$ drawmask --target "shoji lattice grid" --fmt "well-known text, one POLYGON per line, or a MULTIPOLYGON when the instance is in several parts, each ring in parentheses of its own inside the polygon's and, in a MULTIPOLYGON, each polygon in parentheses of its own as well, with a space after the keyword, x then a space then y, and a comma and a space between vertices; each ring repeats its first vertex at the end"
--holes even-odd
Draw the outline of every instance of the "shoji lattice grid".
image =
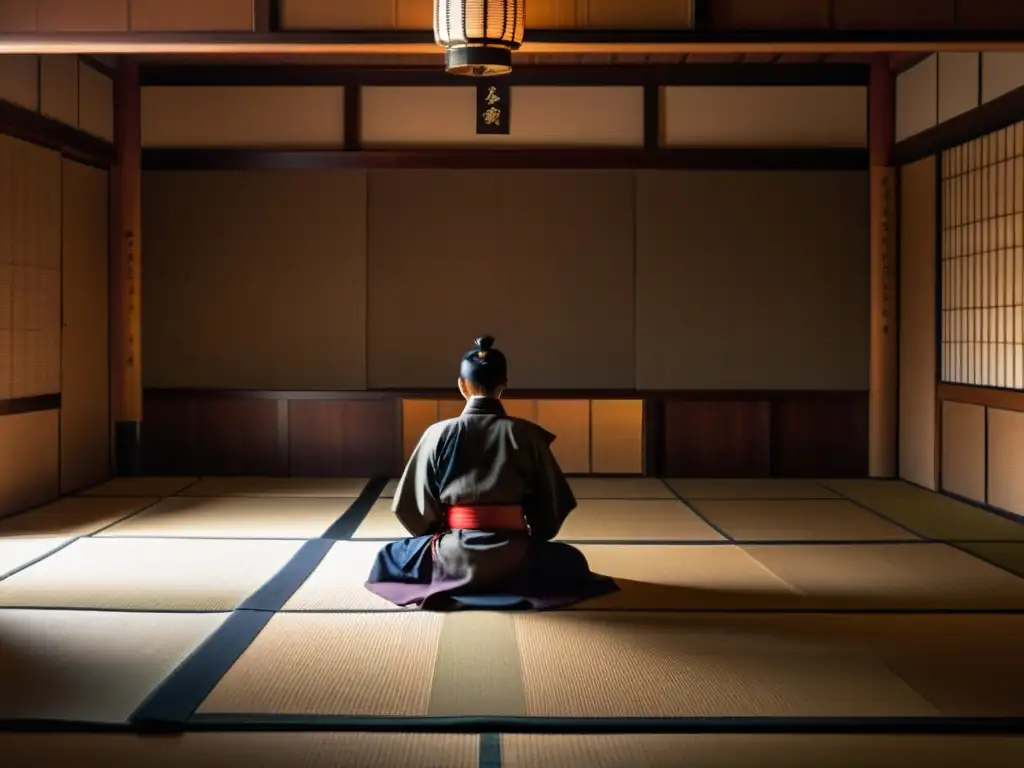
POLYGON ((941 373, 944 382, 997 388, 1024 389, 1024 123, 1019 123, 944 152, 941 161, 941 373))

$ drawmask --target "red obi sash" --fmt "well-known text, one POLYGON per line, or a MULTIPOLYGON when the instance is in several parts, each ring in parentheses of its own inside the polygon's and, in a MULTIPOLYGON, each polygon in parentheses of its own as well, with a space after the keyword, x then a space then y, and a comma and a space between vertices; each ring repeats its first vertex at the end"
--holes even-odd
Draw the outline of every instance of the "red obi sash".
POLYGON ((479 506, 453 506, 448 509, 446 522, 449 529, 465 529, 487 531, 526 531, 526 525, 522 507, 518 505, 481 505, 479 506))

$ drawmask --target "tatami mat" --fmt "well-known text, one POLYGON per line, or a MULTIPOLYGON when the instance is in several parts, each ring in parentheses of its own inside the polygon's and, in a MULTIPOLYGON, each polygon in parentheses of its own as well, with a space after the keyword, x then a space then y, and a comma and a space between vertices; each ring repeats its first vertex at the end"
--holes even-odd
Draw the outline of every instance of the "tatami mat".
POLYGON ((686 500, 697 499, 813 499, 836 498, 837 494, 817 482, 811 480, 752 478, 748 479, 667 479, 663 481, 686 500))
POLYGON ((677 768, 684 765, 699 768, 870 768, 1012 768, 1024 764, 1024 737, 948 736, 887 736, 722 734, 670 735, 652 734, 592 735, 505 734, 501 738, 502 768, 535 768, 553 766, 560 768, 677 768))
POLYGON ((283 567, 302 544, 298 541, 146 539, 90 538, 77 540, 64 549, 0 582, 0 606, 142 610, 220 611, 233 609, 283 567))
POLYGON ((240 497, 202 498, 173 497, 161 501, 137 515, 102 532, 102 536, 191 537, 306 539, 319 537, 352 503, 352 498, 286 498, 240 497))
POLYGON ((978 609, 987 610, 1024 608, 1024 580, 987 564, 968 554, 942 544, 880 544, 863 545, 745 546, 745 551, 780 578, 808 596, 808 606, 831 608, 916 609, 978 609))
POLYGON ((617 478, 601 477, 571 477, 569 483, 577 499, 671 499, 676 498, 671 490, 658 478, 638 477, 617 478))
POLYGON ((90 535, 154 503, 157 499, 134 497, 79 497, 64 497, 51 504, 29 511, 0 519, 0 538, 17 537, 70 537, 90 535))
POLYGON ((77 768, 185 768, 238 768, 243 765, 261 768, 478 768, 479 737, 471 734, 445 734, 274 732, 199 733, 168 735, 56 734, 0 734, 0 750, 5 768, 35 768, 47 765, 73 765, 77 768))
POLYGON ((391 479, 385 486, 380 495, 380 498, 385 498, 390 499, 394 498, 398 484, 398 479, 391 479))
POLYGON ((381 546, 378 542, 339 541, 335 543, 316 569, 284 606, 283 611, 370 611, 395 610, 396 606, 370 592, 364 587, 375 557, 381 546))
POLYGON ((699 500, 690 502, 693 508, 731 538, 742 541, 829 541, 913 540, 919 538, 850 501, 840 499, 756 500, 699 500))
MULTIPOLYGON (((34 610, 0 610, 0 718, 66 719, 116 723, 125 721, 138 705, 224 620, 224 614, 160 614, 34 610)), ((5 766, 10 764, 6 752, 0 760, 5 766)), ((82 764, 77 759, 68 764, 82 764)))
POLYGON ((801 596, 740 548, 731 546, 679 545, 578 545, 593 571, 616 578, 619 591, 576 605, 577 610, 675 610, 730 609, 766 610, 799 607, 801 596))
POLYGON ((812 621, 798 615, 777 617, 750 613, 736 621, 717 614, 683 614, 566 613, 518 614, 516 620, 526 700, 530 716, 600 717, 795 716, 938 716, 940 712, 863 647, 814 630, 812 621))
POLYGON ((676 499, 653 500, 647 499, 618 500, 596 499, 583 499, 562 526, 558 538, 564 540, 658 540, 681 541, 709 541, 724 540, 722 536, 704 522, 686 505, 676 499))
POLYGON ((20 538, 0 539, 0 578, 52 552, 65 544, 70 539, 66 538, 20 538))
POLYGON ((368 478, 314 478, 292 477, 259 478, 247 477, 205 477, 181 492, 182 496, 211 496, 295 497, 300 498, 321 497, 334 498, 338 497, 357 498, 368 483, 368 478))
POLYGON ((155 497, 160 498, 173 495, 194 484, 199 478, 193 477, 148 476, 150 477, 118 477, 81 492, 81 496, 134 497, 155 497))
POLYGON ((924 536, 944 540, 989 540, 1024 541, 1024 525, 941 494, 934 493, 901 481, 850 479, 825 481, 827 485, 847 497, 894 520, 924 536))
POLYGON ((914 615, 838 615, 832 619, 836 633, 863 643, 905 681, 948 716, 971 717, 1024 717, 1024 663, 1021 659, 1021 649, 1024 645, 1024 614, 973 614, 969 615, 931 614, 914 615))
POLYGON ((359 716, 426 716, 428 709, 443 617, 439 614, 415 613, 339 614, 277 614, 199 708, 199 713, 333 714, 359 716))
POLYGON ((352 536, 353 539, 394 539, 406 537, 410 535, 398 520, 395 514, 391 511, 392 499, 378 499, 372 506, 368 514, 352 536))
POLYGON ((1024 543, 1016 542, 956 542, 957 546, 983 559, 1018 575, 1024 577, 1024 543))

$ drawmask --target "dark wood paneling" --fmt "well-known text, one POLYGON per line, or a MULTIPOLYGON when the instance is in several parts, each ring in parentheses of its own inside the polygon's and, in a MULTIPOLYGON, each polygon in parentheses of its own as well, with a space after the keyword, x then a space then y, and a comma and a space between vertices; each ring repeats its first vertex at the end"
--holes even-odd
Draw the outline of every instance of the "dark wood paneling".
POLYGON ((674 477, 753 477, 768 476, 770 469, 770 410, 768 401, 720 400, 703 401, 667 399, 664 404, 664 443, 663 447, 664 475, 674 477))
POLYGON ((55 410, 61 408, 61 394, 52 394, 10 399, 0 399, 0 416, 12 415, 42 411, 55 410))
MULTIPOLYGON (((782 85, 868 85, 868 69, 865 63, 844 63, 780 66, 753 63, 733 64, 715 63, 680 66, 657 64, 516 66, 512 72, 502 78, 509 85, 554 86, 626 86, 718 85, 737 86, 782 85)), ((141 67, 142 86, 287 85, 340 85, 348 87, 387 86, 451 87, 460 83, 439 67, 374 67, 337 65, 267 64, 232 65, 228 64, 152 64, 141 67)))
POLYGON ((362 477, 397 475, 401 470, 401 431, 399 402, 393 398, 356 400, 295 400, 289 402, 290 456, 290 473, 295 476, 334 476, 343 475, 362 477))
POLYGON ((213 398, 194 401, 196 472, 203 475, 248 475, 271 476, 288 475, 287 456, 281 456, 278 437, 278 405, 269 400, 213 398))
POLYGON ((837 30, 950 30, 956 27, 956 3, 952 0, 832 0, 834 25, 837 30))
MULTIPOLYGON (((432 398, 451 396, 449 391, 369 392, 303 392, 188 390, 149 390, 146 398, 143 431, 146 471, 155 474, 349 476, 397 475, 402 467, 400 400, 404 395, 432 398)), ((722 477, 794 477, 865 476, 867 469, 867 394, 863 392, 674 392, 516 391, 510 398, 644 398, 645 473, 657 476, 722 477)))
POLYGON ((838 395, 810 393, 779 398, 771 404, 771 474, 782 477, 855 477, 866 476, 868 467, 868 397, 866 393, 859 395, 838 395))
POLYGON ((494 150, 466 148, 459 150, 376 151, 216 149, 150 149, 143 152, 144 170, 273 170, 339 168, 509 169, 630 169, 747 170, 863 170, 867 168, 867 148, 700 148, 647 150, 621 149, 538 149, 494 150))
POLYGON ((143 419, 141 429, 143 471, 147 474, 188 475, 197 473, 197 457, 195 453, 195 414, 194 401, 183 398, 168 398, 145 396, 143 406, 143 419))
POLYGON ((708 0, 708 19, 710 28, 718 30, 765 29, 785 30, 804 29, 827 29, 830 25, 830 0, 744 0, 708 0))
POLYGON ((892 165, 905 165, 996 131, 1024 119, 1024 87, 1018 88, 953 118, 896 143, 893 148, 892 165))
POLYGON ((0 100, 0 133, 61 152, 64 156, 86 164, 106 169, 114 163, 116 158, 113 144, 28 109, 0 100))

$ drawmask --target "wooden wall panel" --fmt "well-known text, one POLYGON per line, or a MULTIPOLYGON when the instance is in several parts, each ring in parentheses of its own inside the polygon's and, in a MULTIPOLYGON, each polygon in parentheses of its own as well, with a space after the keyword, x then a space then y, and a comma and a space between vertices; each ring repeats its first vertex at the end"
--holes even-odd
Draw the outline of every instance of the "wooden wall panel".
POLYGON ((438 401, 438 420, 441 421, 456 418, 462 414, 466 404, 464 399, 445 398, 438 401))
POLYGON ((36 30, 36 0, 7 0, 0 4, 0 32, 7 33, 17 33, 32 32, 36 30))
POLYGON ((281 450, 278 409, 283 404, 276 400, 252 398, 234 399, 212 397, 197 399, 194 404, 195 432, 191 451, 195 457, 195 473, 203 475, 237 475, 278 476, 287 474, 287 453, 281 450))
POLYGON ((590 402, 586 400, 537 400, 537 424, 557 436, 551 447, 553 454, 564 472, 571 474, 585 474, 591 472, 590 459, 590 402))
POLYGON ((164 397, 147 393, 144 397, 141 433, 144 473, 151 475, 191 475, 199 472, 198 457, 195 452, 196 438, 195 399, 184 396, 164 397))
POLYGON ((988 503, 1000 509, 1024 516, 1024 413, 991 408, 988 411, 988 503))
POLYGON ((142 312, 146 350, 143 373, 148 387, 198 387, 248 389, 363 389, 366 385, 366 223, 364 171, 352 170, 299 170, 295 171, 162 172, 145 174, 143 189, 143 228, 147 235, 143 276, 147 290, 142 312))
POLYGON ((79 88, 78 125, 83 130, 108 141, 114 141, 114 111, 113 82, 111 77, 86 64, 79 62, 79 88))
POLYGON ((58 411, 52 410, 4 416, 0 417, 0 477, 0 515, 12 513, 51 501, 59 495, 59 468, 58 411))
POLYGON ((956 28, 956 0, 878 0, 831 0, 834 28, 842 30, 863 30, 870 29, 903 30, 923 29, 934 30, 956 28))
POLYGON ((984 502, 986 489, 985 474, 985 446, 986 416, 984 406, 948 401, 943 403, 942 420, 942 467, 941 472, 942 490, 976 501, 984 502))
POLYGON ((212 148, 242 147, 247 148, 315 148, 342 147, 344 140, 344 89, 339 86, 151 86, 142 88, 142 141, 144 147, 187 148, 191 147, 212 148))
POLYGON ((415 399, 411 398, 402 400, 402 450, 403 462, 408 460, 427 428, 439 420, 438 400, 432 399, 415 399))
POLYGON ((110 415, 108 307, 108 172, 65 160, 63 164, 63 288, 62 292, 63 322, 61 353, 61 492, 69 493, 99 484, 110 475, 110 415))
POLYGON ((595 87, 515 86, 510 89, 510 132, 506 135, 476 133, 476 90, 474 86, 429 87, 382 86, 362 88, 361 93, 361 143, 365 148, 486 146, 491 147, 541 146, 556 147, 642 147, 644 138, 643 109, 643 89, 638 87, 595 87))
POLYGON ((41 60, 40 113, 71 126, 77 127, 79 123, 79 62, 76 55, 46 55, 41 60))
POLYGON ((129 0, 35 0, 37 19, 36 31, 42 33, 65 32, 116 32, 129 30, 129 0))
POLYGON ((295 400, 288 403, 289 415, 290 475, 295 476, 344 476, 360 477, 395 476, 401 473, 401 446, 400 406, 390 397, 376 399, 328 400, 295 400))
POLYGON ((957 21, 960 28, 985 30, 990 29, 1024 29, 1024 5, 1017 3, 1008 3, 1004 0, 957 0, 957 21))
POLYGON ((943 122, 980 106, 980 53, 943 52, 938 54, 938 122, 943 122))
POLYGON ((440 170, 370 171, 369 182, 369 387, 374 388, 447 388, 453 386, 460 357, 483 330, 497 336, 497 346, 510 357, 510 386, 517 388, 630 388, 634 387, 633 311, 633 226, 631 173, 614 171, 509 171, 486 177, 486 192, 479 192, 480 172, 440 170), (430 318, 411 329, 407 318, 430 318), (402 211, 401 226, 396 226, 395 211, 402 211), (458 297, 457 301, 438 301, 440 297, 458 297))
POLYGON ((809 389, 858 390, 868 386, 868 215, 867 174, 863 172, 699 172, 653 171, 637 173, 636 294, 637 389, 644 390, 776 390, 809 389))
POLYGON ((598 474, 642 474, 644 470, 644 405, 642 400, 596 400, 591 401, 591 472, 598 474))
POLYGON ((0 57, 0 99, 34 111, 39 109, 39 56, 6 54, 0 57))
POLYGON ((810 393, 806 395, 795 394, 773 402, 771 412, 771 455, 772 475, 782 477, 864 477, 868 472, 868 398, 866 393, 823 395, 810 393))
POLYGON ((514 418, 520 418, 536 422, 536 401, 528 399, 507 398, 503 398, 502 403, 507 415, 514 418))
POLYGON ((935 158, 930 157, 901 169, 899 188, 900 199, 899 352, 899 473, 901 478, 933 490, 937 490, 936 409, 937 352, 936 347, 936 210, 935 201, 937 178, 935 158))
POLYGON ((0 289, 1 313, 6 311, 9 322, 0 325, 0 335, 5 336, 10 360, 10 396, 15 398, 60 392, 61 157, 59 153, 6 136, 0 136, 0 238, 0 281, 5 287, 0 289))
POLYGON ((1024 85, 1024 52, 984 52, 982 56, 982 103, 988 102, 1024 85))
POLYGON ((684 400, 668 398, 664 404, 663 471, 668 477, 760 477, 769 475, 771 467, 770 407, 768 401, 684 400))
POLYGON ((898 75, 896 83, 896 118, 895 141, 901 141, 936 125, 938 118, 938 57, 934 54, 898 75))
POLYGON ((867 143, 867 89, 859 86, 780 86, 762 87, 740 86, 675 86, 662 88, 663 110, 663 141, 665 146, 776 147, 865 147, 867 143))
POLYGON ((720 30, 753 29, 777 29, 782 30, 805 29, 828 29, 830 18, 828 0, 773 0, 769 3, 764 0, 710 0, 710 20, 712 28, 720 30))
MULTIPOLYGON (((133 31, 143 32, 158 31, 168 32, 207 31, 251 31, 253 27, 253 0, 158 0, 131 0, 131 27, 133 31)), ((321 3, 328 6, 338 5, 334 3, 321 3)))

